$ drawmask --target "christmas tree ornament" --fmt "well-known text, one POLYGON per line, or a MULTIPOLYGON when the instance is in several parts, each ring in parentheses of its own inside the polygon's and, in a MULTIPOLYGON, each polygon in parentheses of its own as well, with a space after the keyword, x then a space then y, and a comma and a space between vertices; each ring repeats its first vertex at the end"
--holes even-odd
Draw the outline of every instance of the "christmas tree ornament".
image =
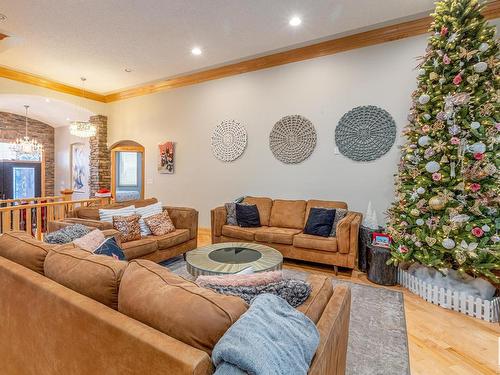
POLYGON ((434 161, 429 161, 425 166, 426 171, 430 173, 434 173, 439 171, 441 167, 440 166, 438 162, 434 161))
POLYGON ((445 200, 440 196, 434 196, 430 198, 428 202, 429 206, 434 210, 442 210, 445 206, 445 200))
POLYGON ((424 147, 429 145, 431 140, 432 139, 428 136, 421 136, 418 140, 418 142, 419 146, 424 147))
POLYGON ((442 242, 442 245, 444 248, 449 250, 454 248, 455 246, 455 242, 454 240, 449 238, 444 238, 442 242))
POLYGON ((485 224, 486 225, 484 225, 480 228, 485 232, 489 232, 491 230, 489 226, 485 224))
POLYGON ((482 73, 486 71, 488 67, 488 64, 485 62, 479 62, 475 64, 473 68, 476 73, 482 73))
POLYGON ((475 121, 471 122, 470 127, 473 129, 477 129, 481 127, 479 126, 481 126, 479 122, 475 121))
POLYGON ((421 68, 418 70, 418 74, 421 76, 425 75, 426 73, 425 69, 421 68))
POLYGON ((420 226, 424 225, 424 220, 420 218, 416 220, 416 224, 420 226))
POLYGON ((437 241, 437 239, 429 236, 428 235, 425 239, 426 243, 430 246, 433 246, 437 241))
POLYGON ((458 125, 454 124, 448 128, 448 132, 453 136, 454 136, 460 133, 461 129, 458 125))
POLYGON ((427 113, 426 112, 423 116, 423 119, 427 121, 431 118, 431 115, 427 113))
POLYGON ((483 53, 487 51, 489 48, 489 44, 485 42, 484 42, 482 43, 481 43, 478 49, 479 51, 483 53))
POLYGON ((430 100, 430 96, 427 94, 422 94, 421 96, 420 94, 419 100, 418 98, 419 103, 423 105, 427 104, 430 100))
POLYGON ((478 74, 474 74, 472 75, 467 77, 467 82, 471 84, 472 85, 476 84, 477 83, 479 79, 479 75, 478 74))
POLYGON ((420 215, 420 211, 417 209, 413 209, 410 211, 410 215, 414 216, 415 217, 419 216, 420 215))
POLYGON ((462 77, 461 73, 460 73, 456 75, 453 80, 453 84, 458 85, 462 82, 462 77))
POLYGON ((468 147, 468 150, 473 153, 482 153, 486 152, 486 146, 484 143, 480 142, 477 142, 468 147))
POLYGON ((432 174, 432 180, 435 181, 441 181, 442 177, 442 174, 438 172, 432 174))
POLYGON ((440 78, 438 82, 439 82, 440 85, 443 85, 446 81, 447 80, 443 77, 441 78, 440 78))
POLYGON ((484 231, 480 228, 478 227, 474 227, 471 231, 471 232, 475 237, 479 238, 483 236, 484 235, 484 231))
POLYGON ((424 187, 421 187, 417 188, 416 192, 420 195, 424 194, 425 193, 425 189, 424 187))
POLYGON ((442 60, 445 65, 449 65, 451 63, 451 59, 448 57, 449 56, 445 54, 443 57, 443 60, 442 60))

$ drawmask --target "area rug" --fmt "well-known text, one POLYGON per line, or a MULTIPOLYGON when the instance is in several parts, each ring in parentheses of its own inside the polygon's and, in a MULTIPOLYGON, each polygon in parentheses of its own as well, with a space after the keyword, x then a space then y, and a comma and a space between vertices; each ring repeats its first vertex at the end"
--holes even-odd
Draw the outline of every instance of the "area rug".
MULTIPOLYGON (((346 375, 399 375, 410 374, 406 325, 404 309, 404 302, 402 293, 383 288, 378 288, 336 279, 333 284, 346 284, 350 286, 352 296, 346 375)), ((184 259, 180 256, 160 263, 173 272, 189 280, 195 279, 187 271, 184 259)), ((284 276, 288 278, 307 279, 307 272, 285 269, 284 276)))

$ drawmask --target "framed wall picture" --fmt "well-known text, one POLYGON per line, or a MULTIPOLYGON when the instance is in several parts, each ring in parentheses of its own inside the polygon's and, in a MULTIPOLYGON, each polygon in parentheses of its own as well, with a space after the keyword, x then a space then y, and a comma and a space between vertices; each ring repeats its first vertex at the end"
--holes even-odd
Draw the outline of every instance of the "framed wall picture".
POLYGON ((173 174, 174 172, 175 153, 174 142, 172 141, 167 141, 157 146, 159 147, 158 168, 159 173, 166 174, 173 174))
POLYGON ((85 192, 88 184, 88 174, 87 167, 89 160, 83 143, 73 143, 70 148, 71 178, 71 189, 75 192, 85 192))

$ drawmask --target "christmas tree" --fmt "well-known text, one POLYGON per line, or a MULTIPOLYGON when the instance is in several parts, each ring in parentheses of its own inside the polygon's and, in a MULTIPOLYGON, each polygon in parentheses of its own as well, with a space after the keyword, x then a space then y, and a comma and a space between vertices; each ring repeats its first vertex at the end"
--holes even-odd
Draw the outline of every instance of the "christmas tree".
POLYGON ((393 236, 392 262, 396 264, 417 262, 441 270, 449 268, 476 276, 485 276, 495 282, 500 281, 495 272, 500 269, 499 205, 500 125, 499 104, 500 100, 499 49, 495 35, 495 27, 488 24, 481 14, 482 7, 477 0, 446 0, 437 2, 427 49, 418 66, 418 87, 412 96, 413 102, 409 117, 409 124, 403 131, 407 141, 403 147, 396 182, 396 198, 389 210, 388 232, 393 236))

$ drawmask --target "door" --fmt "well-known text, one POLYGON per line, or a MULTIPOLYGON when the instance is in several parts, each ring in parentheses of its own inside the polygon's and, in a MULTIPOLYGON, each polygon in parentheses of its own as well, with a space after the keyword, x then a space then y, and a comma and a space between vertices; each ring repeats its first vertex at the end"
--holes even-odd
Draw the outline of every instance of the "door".
POLYGON ((0 163, 0 198, 5 199, 19 199, 37 197, 41 197, 41 163, 37 162, 26 162, 4 161, 0 163))

